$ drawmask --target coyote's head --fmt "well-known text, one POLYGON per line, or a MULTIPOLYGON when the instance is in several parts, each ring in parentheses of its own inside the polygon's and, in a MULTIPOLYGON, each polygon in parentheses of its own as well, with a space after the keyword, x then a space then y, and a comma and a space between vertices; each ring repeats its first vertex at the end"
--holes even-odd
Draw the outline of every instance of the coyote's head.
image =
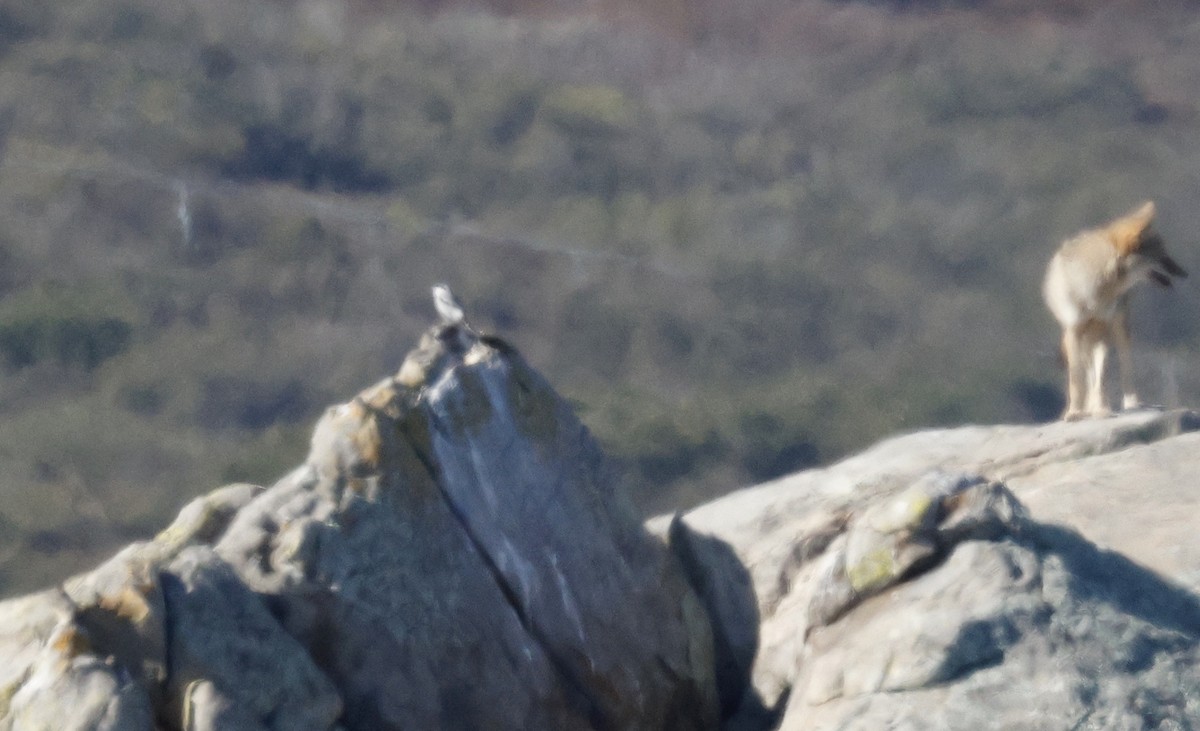
POLYGON ((1127 277, 1135 280, 1142 275, 1165 287, 1172 286, 1172 277, 1187 277, 1187 272, 1167 254, 1163 241, 1151 225, 1155 210, 1153 201, 1148 201, 1136 210, 1112 222, 1105 230, 1117 249, 1122 269, 1127 277))

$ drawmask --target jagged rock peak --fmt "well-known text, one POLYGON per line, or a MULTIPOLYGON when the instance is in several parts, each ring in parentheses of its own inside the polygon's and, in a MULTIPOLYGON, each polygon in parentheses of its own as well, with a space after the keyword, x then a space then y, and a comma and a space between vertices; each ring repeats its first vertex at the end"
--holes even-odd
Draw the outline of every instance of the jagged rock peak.
POLYGON ((269 488, 234 484, 192 501, 154 540, 132 545, 99 568, 46 593, 0 603, 0 655, 10 659, 0 679, 0 728, 223 729, 710 729, 718 723, 710 622, 671 554, 642 528, 595 441, 553 389, 506 344, 456 323, 442 323, 428 330, 396 374, 323 413, 314 430, 310 453, 304 463, 269 488))

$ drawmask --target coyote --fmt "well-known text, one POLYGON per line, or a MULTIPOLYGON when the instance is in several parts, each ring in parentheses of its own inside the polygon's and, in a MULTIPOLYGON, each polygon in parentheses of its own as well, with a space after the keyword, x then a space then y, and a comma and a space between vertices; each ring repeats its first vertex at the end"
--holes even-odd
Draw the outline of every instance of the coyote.
POLYGON ((1146 278, 1166 287, 1172 286, 1172 277, 1186 277, 1187 273, 1166 253, 1163 241, 1150 225, 1156 209, 1153 202, 1146 202, 1134 211, 1100 228, 1084 231, 1065 241, 1050 261, 1043 286, 1044 301, 1063 328, 1062 348, 1067 370, 1067 403, 1063 418, 1069 421, 1089 416, 1103 416, 1109 413, 1103 391, 1103 380, 1109 340, 1114 345, 1118 356, 1124 409, 1136 408, 1140 404, 1133 385, 1128 324, 1129 289, 1146 278))

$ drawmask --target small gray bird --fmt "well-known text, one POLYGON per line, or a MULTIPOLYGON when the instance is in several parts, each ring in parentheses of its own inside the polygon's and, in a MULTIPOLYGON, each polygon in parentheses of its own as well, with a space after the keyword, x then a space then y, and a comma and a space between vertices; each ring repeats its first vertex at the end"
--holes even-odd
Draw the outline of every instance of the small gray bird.
POLYGON ((451 291, 447 285, 440 283, 432 286, 432 292, 435 308, 442 321, 442 325, 449 326, 460 325, 470 328, 466 321, 464 309, 461 303, 451 291))

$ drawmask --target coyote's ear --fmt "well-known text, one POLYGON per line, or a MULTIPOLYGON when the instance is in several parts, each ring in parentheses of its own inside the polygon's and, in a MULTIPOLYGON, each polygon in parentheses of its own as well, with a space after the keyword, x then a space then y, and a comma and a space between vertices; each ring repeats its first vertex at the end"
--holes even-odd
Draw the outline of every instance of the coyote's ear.
POLYGON ((1141 229, 1143 229, 1150 225, 1156 211, 1155 203, 1152 201, 1146 201, 1136 210, 1127 216, 1127 218, 1138 223, 1141 229))
POLYGON ((1137 249, 1143 232, 1149 227, 1155 214, 1155 205, 1153 201, 1147 201, 1134 211, 1114 221, 1107 227, 1107 231, 1121 253, 1127 253, 1137 249))

